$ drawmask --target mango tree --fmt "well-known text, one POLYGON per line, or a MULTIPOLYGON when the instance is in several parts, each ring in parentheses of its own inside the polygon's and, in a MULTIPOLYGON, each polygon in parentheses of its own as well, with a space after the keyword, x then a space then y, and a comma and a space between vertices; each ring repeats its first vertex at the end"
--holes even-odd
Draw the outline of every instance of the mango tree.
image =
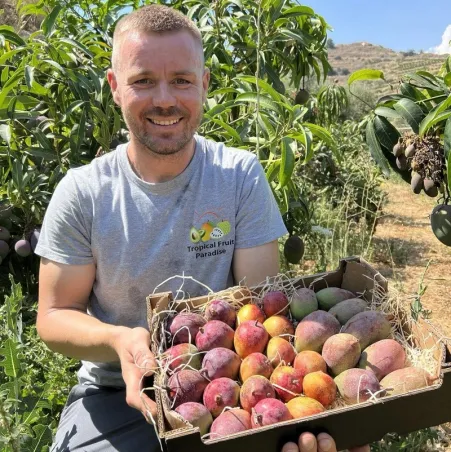
MULTIPOLYGON (((418 194, 422 191, 429 196, 437 199, 437 203, 430 216, 432 231, 443 244, 451 246, 451 208, 450 204, 451 158, 450 154, 451 112, 451 59, 449 54, 439 74, 435 75, 425 71, 419 71, 405 75, 400 82, 398 93, 385 96, 378 100, 374 110, 361 122, 366 129, 366 140, 372 155, 384 174, 389 175, 391 168, 400 174, 405 181, 410 183, 414 193, 418 194)), ((359 80, 384 79, 384 73, 378 70, 364 69, 353 73, 349 78, 348 83, 350 90, 352 84, 359 80)))

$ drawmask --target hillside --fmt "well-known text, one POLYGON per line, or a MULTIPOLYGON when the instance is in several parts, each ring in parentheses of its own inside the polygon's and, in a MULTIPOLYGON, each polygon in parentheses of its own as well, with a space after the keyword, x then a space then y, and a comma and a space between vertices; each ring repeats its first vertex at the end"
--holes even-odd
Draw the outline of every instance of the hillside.
POLYGON ((328 56, 329 62, 334 71, 327 79, 331 82, 337 79, 339 84, 346 85, 349 75, 354 71, 365 68, 382 70, 385 76, 386 82, 382 81, 371 82, 372 86, 375 90, 376 97, 396 91, 398 82, 402 75, 421 70, 437 73, 446 59, 446 55, 439 55, 430 53, 398 52, 392 50, 381 46, 364 42, 358 43, 338 45, 328 50, 328 56))

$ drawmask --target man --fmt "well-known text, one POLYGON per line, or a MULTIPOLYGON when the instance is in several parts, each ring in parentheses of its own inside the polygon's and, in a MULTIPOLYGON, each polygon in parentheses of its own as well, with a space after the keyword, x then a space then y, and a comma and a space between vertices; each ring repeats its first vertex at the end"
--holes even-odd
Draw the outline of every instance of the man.
MULTIPOLYGON (((160 286, 167 278, 184 273, 217 291, 243 281, 252 286, 279 271, 277 238, 287 233, 258 160, 249 152, 228 149, 195 134, 201 120, 209 82, 209 72, 204 66, 201 36, 195 25, 181 14, 167 7, 152 5, 140 9, 122 19, 116 27, 113 44, 112 67, 107 74, 114 100, 120 107, 130 133, 130 142, 85 166, 68 172, 57 188, 48 207, 36 252, 42 257, 37 325, 38 333, 51 349, 83 361, 78 374, 79 384, 72 389, 63 413, 52 450, 59 451, 85 450, 158 450, 159 446, 140 394, 143 373, 157 365, 149 349, 150 336, 146 326, 145 297, 156 289, 178 291, 181 279, 172 279, 160 286)), ((199 295, 201 286, 186 280, 182 289, 189 295, 199 295)), ((155 404, 146 396, 146 403, 155 417, 155 404)))

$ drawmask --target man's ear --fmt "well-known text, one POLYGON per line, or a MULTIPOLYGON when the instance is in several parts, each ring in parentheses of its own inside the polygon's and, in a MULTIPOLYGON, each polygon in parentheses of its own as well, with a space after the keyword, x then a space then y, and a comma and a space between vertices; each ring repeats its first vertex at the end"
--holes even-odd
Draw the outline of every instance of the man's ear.
POLYGON ((107 80, 110 86, 112 93, 114 102, 119 106, 121 106, 120 102, 120 98, 118 90, 118 85, 116 77, 112 69, 110 67, 107 71, 107 80))
POLYGON ((210 77, 210 70, 206 67, 204 70, 203 79, 202 77, 203 91, 203 104, 206 102, 209 85, 210 77))

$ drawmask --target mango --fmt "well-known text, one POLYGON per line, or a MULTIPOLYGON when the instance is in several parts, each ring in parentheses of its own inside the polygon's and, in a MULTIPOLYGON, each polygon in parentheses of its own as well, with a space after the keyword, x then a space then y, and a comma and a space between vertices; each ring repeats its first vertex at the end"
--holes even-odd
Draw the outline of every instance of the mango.
POLYGON ((302 388, 303 378, 300 372, 292 367, 288 366, 280 366, 275 369, 270 378, 270 382, 274 385, 276 391, 281 400, 287 402, 298 395, 302 393, 302 388))
POLYGON ((261 375, 269 379, 273 371, 273 367, 268 357, 261 353, 252 353, 242 360, 239 372, 241 381, 244 382, 250 377, 254 375, 261 375))
POLYGON ((251 415, 252 428, 256 428, 281 422, 291 420, 292 416, 284 403, 274 398, 267 398, 269 399, 264 399, 258 402, 252 410, 251 415))
POLYGON ((231 328, 235 328, 236 320, 237 315, 235 309, 227 301, 223 300, 212 300, 207 306, 204 315, 207 321, 214 320, 218 320, 228 324, 231 328))
POLYGON ((279 291, 268 291, 262 299, 263 310, 267 318, 276 315, 286 315, 289 310, 289 302, 287 296, 283 292, 279 291))
POLYGON ((275 398, 275 391, 270 381, 263 376, 257 375, 249 378, 244 382, 240 390, 240 404, 245 411, 251 412, 251 409, 261 400, 269 398, 275 398))
POLYGON ((338 319, 341 325, 345 325, 352 317, 359 313, 367 310, 368 308, 367 302, 365 300, 357 298, 352 298, 343 301, 332 307, 328 312, 334 316, 338 319))
POLYGON ((332 375, 336 376, 348 369, 355 367, 360 358, 361 350, 358 339, 353 335, 345 333, 339 333, 328 338, 325 343, 322 350, 322 355, 332 375))
POLYGON ((389 396, 403 394, 410 391, 430 386, 435 382, 436 378, 423 369, 418 367, 407 367, 405 368, 396 370, 385 376, 380 383, 382 388, 386 390, 384 395, 389 396))
POLYGON ((327 366, 325 361, 322 356, 318 353, 310 350, 302 351, 296 355, 293 365, 293 367, 300 371, 303 377, 308 374, 314 372, 318 371, 327 372, 327 366))
POLYGON ((380 397, 380 385, 378 380, 372 372, 364 369, 353 368, 345 371, 338 375, 334 380, 337 386, 339 393, 346 404, 350 405, 365 401, 371 398, 374 393, 376 397, 380 397))
POLYGON ((176 345, 180 343, 190 343, 195 344, 195 339, 200 327, 201 327, 207 322, 201 315, 193 313, 180 313, 173 318, 170 322, 169 326, 169 330, 173 338, 173 344, 176 345))
POLYGON ((240 308, 237 314, 237 326, 244 322, 254 320, 260 323, 264 323, 265 319, 265 314, 260 307, 254 304, 246 304, 240 308))
POLYGON ((216 439, 236 433, 242 432, 252 428, 251 425, 251 414, 243 409, 235 408, 230 410, 225 411, 221 414, 213 421, 210 432, 210 439, 216 439))
POLYGON ((266 319, 263 324, 264 327, 267 331, 270 337, 276 337, 280 336, 287 341, 290 341, 290 337, 294 335, 295 330, 293 325, 287 317, 279 315, 275 315, 266 319))
POLYGON ((169 348, 163 355, 163 362, 165 366, 168 365, 169 370, 175 371, 176 369, 180 370, 186 366, 198 370, 201 368, 201 356, 198 351, 198 349, 192 344, 187 343, 183 344, 179 344, 169 348))
POLYGON ((209 351, 205 355, 202 362, 202 368, 200 371, 201 374, 210 380, 214 380, 218 378, 225 377, 235 380, 238 376, 241 363, 240 357, 230 349, 220 347, 209 351))
POLYGON ((297 326, 295 333, 295 348, 297 352, 305 350, 310 350, 318 352, 321 352, 323 345, 328 338, 333 335, 338 333, 341 327, 339 321, 332 315, 324 311, 318 310, 305 317, 297 326))
POLYGON ((321 371, 310 373, 303 378, 303 394, 320 402, 325 408, 331 405, 335 401, 337 390, 336 384, 331 376, 321 371))
POLYGON ((172 406, 175 408, 180 405, 187 402, 200 402, 204 391, 208 383, 208 382, 199 371, 191 370, 185 369, 187 370, 182 370, 175 373, 169 378, 168 382, 169 396, 173 402, 172 406))
POLYGON ((243 359, 249 355, 249 354, 257 352, 262 353, 266 346, 269 339, 269 335, 263 325, 257 321, 245 321, 238 326, 234 335, 234 347, 238 355, 243 359))
POLYGON ((221 414, 225 407, 235 407, 239 405, 240 387, 236 382, 229 378, 221 377, 210 382, 205 389, 203 395, 203 402, 205 407, 210 411, 211 415, 215 418, 221 414))
POLYGON ((299 321, 314 311, 318 310, 318 303, 315 292, 313 290, 306 288, 300 288, 295 290, 290 299, 290 304, 289 308, 293 318, 299 321))
POLYGON ((286 403, 287 408, 294 419, 296 419, 314 415, 325 411, 324 406, 318 401, 309 397, 295 397, 286 403))
POLYGON ((266 354, 271 363, 274 368, 280 364, 287 365, 291 365, 295 358, 296 352, 292 345, 286 340, 281 337, 274 337, 270 339, 267 345, 266 354))
POLYGON ((199 329, 195 339, 196 346, 199 351, 208 351, 220 347, 231 349, 233 348, 234 335, 234 331, 230 326, 223 322, 218 320, 211 320, 199 329))
POLYGON ((187 421, 195 427, 199 427, 200 435, 202 436, 208 433, 210 427, 213 421, 212 415, 207 408, 203 405, 199 403, 193 402, 187 402, 180 405, 174 410, 179 414, 187 421))
POLYGON ((361 349, 363 350, 375 342, 389 337, 391 333, 391 326, 389 322, 386 318, 385 314, 377 311, 366 311, 357 314, 350 319, 343 327, 342 332, 345 333, 351 334, 359 340, 361 349))
POLYGON ((333 287, 327 287, 329 288, 322 289, 316 293, 316 296, 320 309, 328 311, 334 306, 343 301, 347 299, 355 298, 355 294, 351 292, 344 289, 333 287))
POLYGON ((372 371, 377 377, 380 380, 387 375, 397 370, 405 367, 406 354, 403 348, 399 343, 392 339, 385 339, 376 342, 365 349, 362 353, 359 362, 358 367, 372 371))

